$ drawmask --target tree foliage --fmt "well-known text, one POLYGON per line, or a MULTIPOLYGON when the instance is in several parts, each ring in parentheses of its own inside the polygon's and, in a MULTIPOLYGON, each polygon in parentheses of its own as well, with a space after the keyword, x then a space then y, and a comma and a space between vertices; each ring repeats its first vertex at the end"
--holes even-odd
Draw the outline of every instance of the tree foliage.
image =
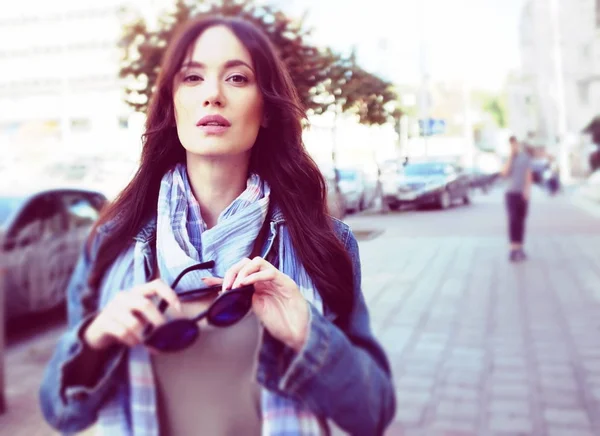
POLYGON ((507 127, 507 107, 505 99, 505 96, 501 95, 492 94, 483 91, 475 92, 475 98, 482 110, 490 114, 496 125, 501 128, 507 127))
POLYGON ((177 0, 173 11, 159 17, 157 28, 150 28, 145 20, 138 16, 125 26, 121 42, 123 55, 119 77, 126 79, 125 102, 138 112, 145 112, 159 73, 161 59, 176 27, 191 18, 216 15, 240 17, 253 23, 263 30, 274 44, 291 75, 305 109, 310 113, 319 114, 331 109, 357 114, 362 124, 383 124, 399 114, 390 112, 388 103, 397 100, 391 84, 366 71, 358 65, 354 55, 342 56, 327 48, 319 48, 310 43, 310 29, 306 28, 303 20, 292 20, 282 12, 270 6, 256 5, 253 0, 222 0, 217 3, 206 0, 177 0))

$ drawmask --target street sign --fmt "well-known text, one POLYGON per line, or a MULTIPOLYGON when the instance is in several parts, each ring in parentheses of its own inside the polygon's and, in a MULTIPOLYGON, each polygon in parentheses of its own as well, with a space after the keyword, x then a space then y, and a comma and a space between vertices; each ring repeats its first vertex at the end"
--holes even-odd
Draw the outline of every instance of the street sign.
POLYGON ((446 124, 445 120, 428 118, 423 120, 424 119, 419 120, 419 127, 421 136, 430 136, 439 134, 443 134, 445 132, 446 124))

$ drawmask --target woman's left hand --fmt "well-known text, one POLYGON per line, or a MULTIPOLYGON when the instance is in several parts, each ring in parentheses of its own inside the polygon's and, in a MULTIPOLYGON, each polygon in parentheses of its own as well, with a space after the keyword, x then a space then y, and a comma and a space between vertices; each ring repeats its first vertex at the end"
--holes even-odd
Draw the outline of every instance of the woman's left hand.
POLYGON ((261 322, 271 335, 296 351, 300 350, 306 341, 308 333, 309 306, 293 279, 276 269, 271 263, 260 257, 256 257, 253 259, 245 258, 229 269, 223 279, 215 278, 207 278, 203 281, 208 285, 222 284, 224 292, 243 286, 253 284, 255 288, 252 302, 254 311, 261 322))

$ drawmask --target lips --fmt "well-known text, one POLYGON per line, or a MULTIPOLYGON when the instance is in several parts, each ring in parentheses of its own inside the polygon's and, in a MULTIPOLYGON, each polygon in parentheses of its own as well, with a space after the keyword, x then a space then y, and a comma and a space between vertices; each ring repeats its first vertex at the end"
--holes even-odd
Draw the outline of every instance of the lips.
POLYGON ((231 123, 224 117, 220 115, 210 115, 202 117, 197 123, 196 126, 201 127, 230 127, 231 123))
POLYGON ((231 123, 227 119, 222 116, 218 115, 209 115, 202 118, 197 122, 196 126, 206 135, 217 135, 225 133, 230 127, 231 123))

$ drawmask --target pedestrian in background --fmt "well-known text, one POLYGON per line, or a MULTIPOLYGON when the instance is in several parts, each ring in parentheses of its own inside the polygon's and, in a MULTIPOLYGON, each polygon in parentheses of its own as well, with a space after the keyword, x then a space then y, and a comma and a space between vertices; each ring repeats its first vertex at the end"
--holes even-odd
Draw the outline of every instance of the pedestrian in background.
POLYGON ((545 176, 546 185, 550 194, 550 195, 554 196, 559 191, 560 187, 560 172, 558 164, 556 157, 551 155, 549 158, 549 165, 546 171, 545 176))
POLYGON ((508 218, 508 229, 510 244, 509 260, 513 262, 524 261, 527 257, 523 248, 525 233, 525 226, 531 192, 532 181, 531 158, 529 153, 525 151, 514 135, 509 138, 511 152, 510 156, 502 172, 502 176, 507 178, 507 184, 505 200, 508 218))
POLYGON ((46 370, 40 394, 43 413, 50 425, 65 433, 80 431, 97 422, 100 435, 329 435, 329 421, 354 435, 381 435, 395 413, 395 399, 388 360, 372 334, 362 289, 358 243, 347 225, 326 215, 326 182, 302 144, 302 119, 306 117, 288 72, 265 35, 248 22, 224 17, 189 22, 169 44, 148 112, 140 167, 134 178, 96 224, 68 287, 69 323, 46 370))

